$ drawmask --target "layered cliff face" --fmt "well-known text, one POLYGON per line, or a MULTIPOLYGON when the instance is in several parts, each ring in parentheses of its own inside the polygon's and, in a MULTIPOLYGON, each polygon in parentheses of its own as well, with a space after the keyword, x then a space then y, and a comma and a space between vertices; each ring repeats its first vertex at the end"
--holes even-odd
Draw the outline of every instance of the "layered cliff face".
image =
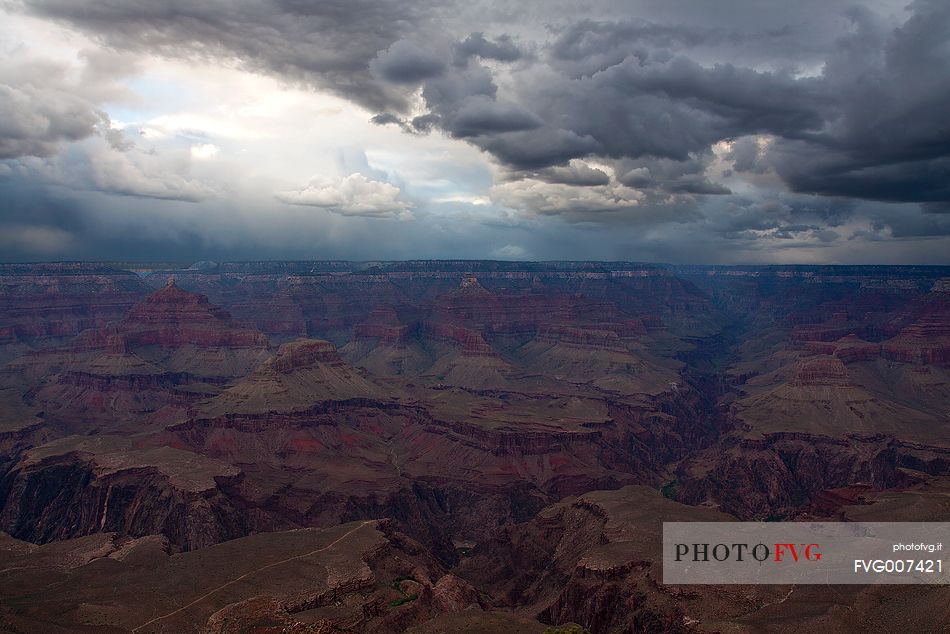
POLYGON ((5 369, 8 383, 21 386, 24 400, 75 432, 84 433, 96 425, 111 427, 120 425, 131 431, 149 420, 158 425, 185 417, 190 405, 216 392, 236 377, 243 377, 268 357, 268 339, 258 331, 244 327, 232 320, 227 312, 211 304, 207 297, 182 290, 170 279, 164 288, 149 295, 115 323, 84 331, 63 345, 32 352, 13 360, 5 369))
MULTIPOLYGON (((267 523, 328 526, 349 518, 389 516, 449 562, 456 556, 451 542, 459 536, 485 535, 554 499, 593 488, 635 482, 659 483, 661 464, 671 455, 702 443, 708 435, 691 433, 677 422, 694 419, 699 399, 688 386, 676 386, 676 362, 663 366, 644 349, 652 344, 641 322, 608 302, 553 290, 520 292, 521 278, 502 295, 484 287, 475 275, 435 276, 437 284, 457 284, 426 305, 375 308, 344 350, 362 369, 347 365, 330 341, 300 339, 267 350, 262 336, 237 324, 205 297, 167 283, 113 326, 84 334, 47 363, 53 377, 29 397, 64 419, 70 412, 87 420, 108 420, 112 411, 139 422, 139 446, 187 451, 240 467, 241 478, 224 483, 209 507, 224 517, 237 508, 246 531, 267 523), (415 359, 394 373, 382 372, 368 360, 393 346, 404 346, 415 359), (204 366, 209 354, 227 351, 214 368, 204 366), (232 360, 263 357, 254 369, 232 360), (598 318, 593 341, 584 319, 598 318), (186 356, 192 365, 187 371, 179 364, 186 356)), ((11 474, 20 491, 52 462, 11 474)), ((41 504, 26 513, 53 524, 58 517, 41 504)), ((11 489, 9 505, 17 505, 23 494, 11 489)), ((97 518, 97 499, 82 501, 97 518)), ((149 485, 128 496, 151 496, 149 485)), ((132 432, 131 420, 122 423, 122 433, 132 432)), ((163 528, 166 517, 149 520, 163 528)), ((572 283, 574 278, 561 276, 558 283, 572 283)))
MULTIPOLYGON (((594 403, 575 403, 575 418, 565 418, 567 403, 556 401, 545 409, 506 399, 507 408, 466 419, 454 418, 451 403, 436 404, 384 402, 363 396, 280 410, 277 403, 258 401, 212 417, 201 417, 168 428, 164 442, 241 467, 244 477, 227 491, 239 506, 262 509, 297 525, 329 526, 345 519, 386 516, 449 562, 455 558, 452 539, 489 536, 507 521, 523 518, 547 502, 594 488, 637 482, 661 483, 657 471, 672 451, 666 443, 683 448, 698 445, 704 440, 677 429, 675 416, 651 414, 645 406, 617 405, 602 409, 597 425, 580 416, 593 410, 594 403), (561 417, 539 423, 541 415, 561 417)), ((674 406, 686 419, 692 405, 685 401, 674 406)), ((223 407, 226 391, 208 407, 223 407)), ((488 404, 487 395, 477 402, 488 404)))
POLYGON ((917 466, 937 475, 944 473, 940 457, 950 444, 947 420, 950 378, 939 356, 946 339, 941 325, 949 311, 939 283, 899 269, 887 272, 898 279, 872 279, 873 271, 857 270, 838 276, 792 271, 777 279, 752 271, 753 279, 718 287, 725 307, 744 297, 768 305, 767 313, 750 313, 748 332, 723 376, 721 405, 726 433, 717 447, 695 453, 679 465, 667 488, 681 501, 713 503, 743 518, 794 517, 832 511, 836 504, 809 506, 819 500, 837 498, 830 490, 890 489, 913 480, 904 469, 917 466))
POLYGON ((220 308, 211 304, 206 296, 179 289, 173 278, 169 278, 164 288, 147 296, 143 301, 132 308, 116 333, 131 347, 157 346, 169 348, 193 345, 199 348, 255 348, 267 345, 266 337, 254 330, 235 327, 230 323, 230 315, 220 308))
MULTIPOLYGON (((0 432, 0 474, 4 473, 22 452, 52 439, 54 435, 39 415, 43 413, 23 403, 21 389, 0 383, 0 432)), ((0 374, 0 382, 8 378, 0 374)))
POLYGON ((282 412, 306 408, 318 402, 356 398, 386 398, 381 390, 343 362, 334 346, 324 340, 298 340, 280 346, 273 357, 267 359, 248 376, 200 407, 203 412, 213 414, 282 412))
POLYGON ((651 328, 671 326, 682 334, 708 334, 716 329, 708 318, 711 308, 707 298, 693 285, 674 276, 660 266, 619 264, 615 268, 596 263, 574 263, 561 267, 536 264, 519 265, 510 263, 462 262, 449 268, 444 262, 402 262, 369 267, 355 263, 291 263, 275 268, 266 263, 236 263, 218 266, 214 270, 154 271, 144 282, 156 289, 172 274, 183 288, 205 294, 241 319, 255 324, 263 332, 285 338, 306 334, 328 339, 339 345, 351 339, 355 327, 372 322, 374 313, 399 307, 417 311, 414 319, 455 324, 476 323, 484 334, 533 335, 539 323, 571 321, 572 314, 587 322, 599 315, 634 315, 651 328))
POLYGON ((264 518, 237 507, 221 493, 220 487, 238 481, 242 475, 237 468, 200 455, 168 447, 138 449, 130 441, 113 437, 67 437, 25 452, 0 481, 0 529, 16 537, 40 543, 111 531, 134 537, 160 534, 178 548, 194 549, 237 537, 269 526, 264 518))
POLYGON ((913 321, 902 329, 896 336, 884 342, 882 346, 882 356, 887 359, 905 363, 914 363, 920 365, 937 365, 950 366, 950 294, 941 292, 931 299, 914 317, 913 321))
MULTIPOLYGON (((454 386, 469 389, 514 389, 545 393, 577 390, 567 386, 591 382, 597 389, 630 395, 668 391, 677 378, 675 362, 666 367, 654 357, 669 354, 670 346, 681 347, 685 344, 656 325, 653 337, 645 323, 652 323, 650 315, 634 315, 623 310, 616 301, 595 300, 580 293, 566 294, 563 287, 576 280, 560 277, 539 288, 537 275, 526 289, 522 277, 503 280, 485 275, 463 276, 457 289, 435 297, 430 311, 375 311, 365 322, 354 328, 354 340, 343 348, 350 361, 375 373, 391 376, 414 374, 439 387, 454 386), (482 282, 499 284, 493 292, 482 282)), ((605 275, 597 279, 608 282, 605 275)))
MULTIPOLYGON (((852 600, 875 606, 883 595, 858 590, 840 601, 794 589, 819 605, 808 623, 788 619, 786 591, 710 588, 685 591, 663 586, 657 575, 657 527, 662 518, 794 519, 867 517, 948 519, 943 484, 950 475, 950 369, 942 355, 947 343, 944 271, 908 269, 675 269, 618 263, 500 263, 484 262, 328 263, 229 263, 147 274, 140 283, 154 290, 118 310, 114 292, 99 284, 88 287, 112 317, 81 323, 49 308, 61 335, 22 335, 22 319, 0 321, 0 342, 9 358, 0 375, 0 529, 39 546, 0 540, 25 558, 23 567, 43 566, 57 545, 91 571, 116 571, 117 562, 146 560, 156 571, 148 586, 165 588, 145 612, 97 598, 104 585, 57 609, 88 628, 102 622, 137 624, 174 612, 161 628, 200 622, 208 632, 242 631, 250 623, 292 631, 503 631, 575 623, 595 631, 791 631, 806 624, 834 632, 915 617, 893 606, 868 609, 877 621, 844 615, 840 606, 852 600), (301 557, 311 583, 297 596, 284 586, 248 593, 217 554, 243 562, 308 533, 317 545, 301 557), (368 549, 354 547, 348 569, 334 568, 344 555, 329 547, 324 561, 319 536, 365 521, 368 549), (171 569, 197 582, 194 586, 161 585, 171 569), (221 600, 181 595, 223 585, 221 600), (206 562, 217 586, 191 563, 206 562), (335 581, 320 586, 324 568, 335 581)), ((19 268, 16 306, 47 311, 54 272, 38 270, 36 284, 19 268)), ((21 604, 0 623, 40 629, 44 615, 21 604)), ((925 606, 933 597, 923 592, 906 597, 925 606)), ((0 598, 19 596, 0 580, 0 598)), ((84 298, 86 310, 99 315, 95 298, 84 298)))
POLYGON ((173 279, 169 279, 164 288, 149 295, 129 309, 127 314, 113 323, 82 331, 64 345, 26 355, 16 361, 16 366, 35 374, 47 373, 71 365, 80 365, 91 371, 106 375, 120 375, 128 368, 137 369, 139 373, 150 373, 149 364, 158 365, 171 372, 190 372, 197 375, 226 377, 243 375, 265 356, 268 340, 261 332, 237 324, 226 311, 210 303, 206 296, 188 292, 177 287, 173 279))
POLYGON ((681 464, 667 489, 678 500, 691 504, 714 504, 744 520, 790 519, 795 517, 826 490, 854 486, 884 489, 896 486, 901 480, 898 470, 899 446, 893 439, 885 436, 828 436, 790 432, 765 434, 762 439, 744 439, 733 445, 693 455, 681 464))
POLYGON ((4 363, 30 350, 56 345, 84 330, 101 327, 124 316, 131 306, 147 293, 148 289, 134 273, 112 269, 94 264, 64 264, 0 265, 0 342, 0 363, 4 363))
POLYGON ((496 588, 495 604, 533 615, 544 623, 576 623, 594 632, 799 632, 809 628, 824 632, 889 631, 890 623, 900 622, 915 630, 930 631, 946 615, 945 594, 940 587, 910 586, 898 592, 901 601, 887 601, 883 598, 896 594, 885 586, 837 586, 832 594, 823 586, 667 586, 662 583, 661 533, 663 521, 736 521, 730 514, 667 501, 657 491, 641 487, 627 487, 612 491, 594 491, 546 508, 530 521, 512 526, 504 537, 477 546, 458 568, 458 574, 477 586, 490 584, 496 588), (796 604, 810 606, 807 610, 789 610, 786 602, 794 595, 796 604))

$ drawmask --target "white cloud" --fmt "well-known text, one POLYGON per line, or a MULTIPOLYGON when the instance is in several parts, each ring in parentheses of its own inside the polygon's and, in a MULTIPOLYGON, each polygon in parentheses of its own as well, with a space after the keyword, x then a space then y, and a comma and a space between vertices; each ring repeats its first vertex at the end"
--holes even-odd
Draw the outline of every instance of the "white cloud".
POLYGON ((190 151, 191 153, 191 158, 200 160, 212 158, 219 152, 219 148, 216 145, 209 143, 197 144, 192 146, 190 151))
POLYGON ((156 117, 150 120, 142 127, 142 135, 150 139, 160 139, 177 136, 187 136, 196 134, 235 139, 250 139, 259 138, 263 135, 261 131, 238 117, 224 113, 220 114, 178 113, 156 117))
POLYGON ((495 249, 490 254, 491 258, 518 260, 528 258, 528 252, 522 246, 516 245, 508 244, 495 249))
POLYGON ((90 172, 94 189, 110 193, 165 199, 181 200, 195 202, 216 196, 214 190, 205 184, 189 176, 184 166, 177 165, 157 154, 139 151, 125 152, 118 152, 111 149, 96 152, 90 156, 90 172))
POLYGON ((486 206, 491 204, 491 199, 486 196, 459 194, 430 198, 430 202, 439 204, 452 203, 461 203, 476 206, 486 206))
POLYGON ((150 198, 196 202, 216 197, 218 194, 214 188, 189 174, 188 154, 184 153, 144 151, 131 145, 117 149, 114 143, 100 137, 94 137, 73 146, 71 152, 46 159, 28 157, 18 161, 26 173, 43 182, 81 191, 97 191, 112 194, 150 198))
POLYGON ((321 179, 312 181, 303 189, 280 192, 276 194, 277 199, 287 204, 320 207, 347 216, 390 217, 411 218, 410 203, 400 199, 401 189, 391 184, 370 179, 359 173, 354 173, 343 178, 331 180, 321 179))
POLYGON ((497 204, 513 209, 531 214, 549 215, 580 214, 626 210, 638 206, 642 195, 636 190, 614 182, 601 186, 577 186, 558 183, 549 183, 534 179, 524 179, 495 186, 491 188, 491 200, 497 204))

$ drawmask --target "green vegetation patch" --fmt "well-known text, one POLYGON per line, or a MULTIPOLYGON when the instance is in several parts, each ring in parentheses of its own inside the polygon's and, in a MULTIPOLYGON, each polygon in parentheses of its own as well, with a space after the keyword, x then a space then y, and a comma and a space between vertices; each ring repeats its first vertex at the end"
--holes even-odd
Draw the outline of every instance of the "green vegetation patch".
POLYGON ((395 599, 390 602, 390 607, 398 607, 402 605, 410 603, 418 598, 418 594, 412 593, 399 598, 395 599))
POLYGON ((553 627, 546 628, 543 634, 591 634, 590 630, 579 625, 573 624, 573 625, 553 627))
POLYGON ((399 577, 393 580, 392 585, 393 588, 403 596, 400 597, 389 602, 390 607, 398 607, 410 603, 418 598, 417 593, 408 593, 404 591, 401 585, 403 581, 412 581, 418 583, 413 577, 409 576, 399 577))
POLYGON ((678 482, 674 480, 663 485, 660 491, 663 496, 664 497, 671 500, 676 500, 678 491, 678 482))

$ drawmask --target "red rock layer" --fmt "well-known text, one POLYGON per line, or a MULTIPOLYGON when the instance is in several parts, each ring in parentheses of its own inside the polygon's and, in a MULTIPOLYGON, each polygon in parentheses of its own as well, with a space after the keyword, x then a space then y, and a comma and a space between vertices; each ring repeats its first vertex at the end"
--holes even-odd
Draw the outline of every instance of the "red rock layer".
POLYGON ((495 356, 495 350, 488 344, 480 333, 472 329, 445 323, 433 322, 426 322, 424 329, 427 336, 438 341, 461 347, 464 354, 470 356, 495 356))
POLYGON ((84 343, 91 347, 105 347, 111 349, 123 349, 127 347, 158 346, 173 348, 191 344, 199 347, 250 348, 267 346, 267 337, 256 330, 242 328, 233 322, 227 312, 211 304, 206 296, 189 292, 177 287, 170 279, 165 288, 150 295, 130 310, 126 319, 114 327, 84 334, 84 343))
POLYGON ((862 340, 854 335, 850 335, 833 342, 810 341, 805 344, 805 349, 816 354, 833 356, 845 363, 861 361, 871 361, 881 356, 881 345, 862 340))
POLYGON ((833 357, 818 357, 802 360, 797 366, 794 374, 789 382, 793 385, 800 386, 846 386, 851 384, 847 369, 839 358, 833 357))
POLYGON ((791 340, 797 342, 802 342, 819 341, 826 342, 835 341, 839 339, 854 334, 854 325, 846 325, 820 324, 818 325, 802 326, 795 328, 791 336, 791 340))
POLYGON ((941 302, 933 305, 913 323, 902 330, 897 336, 882 345, 882 354, 885 358, 906 363, 950 365, 950 305, 941 302))
POLYGON ((86 329, 103 327, 108 323, 122 318, 126 312, 145 292, 145 286, 135 274, 121 271, 85 272, 88 267, 63 265, 34 265, 37 270, 35 274, 15 274, 0 267, 0 327, 2 339, 15 339, 60 338, 73 336, 86 329))
POLYGON ((401 343, 407 340, 412 329, 412 324, 402 324, 396 310, 390 307, 381 307, 371 312, 365 322, 355 325, 353 329, 353 336, 354 340, 369 339, 380 339, 381 343, 392 344, 401 343))
POLYGON ((289 373, 295 370, 322 364, 334 366, 343 366, 344 363, 332 343, 322 340, 304 340, 281 345, 273 362, 273 366, 278 372, 289 373))
POLYGON ((407 339, 411 329, 409 326, 398 326, 366 323, 354 325, 353 336, 355 340, 366 339, 379 339, 384 343, 394 344, 403 342, 407 339))
MULTIPOLYGON (((810 500, 821 491, 855 485, 864 485, 882 488, 894 486, 898 480, 896 443, 889 437, 852 437, 842 439, 812 434, 784 432, 764 435, 762 439, 741 441, 727 452, 717 451, 706 459, 714 466, 701 469, 702 476, 691 475, 688 462, 679 468, 676 499, 687 504, 699 504, 712 499, 723 510, 743 519, 783 516, 796 511, 803 500, 810 500)), ((694 458, 695 464, 703 464, 704 459, 694 458)))
MULTIPOLYGON (((608 324, 586 327, 551 324, 540 327, 536 338, 540 341, 566 344, 586 348, 626 352, 626 348, 621 341, 621 335, 608 324)), ((628 333, 635 329, 626 330, 621 326, 617 328, 628 333)))

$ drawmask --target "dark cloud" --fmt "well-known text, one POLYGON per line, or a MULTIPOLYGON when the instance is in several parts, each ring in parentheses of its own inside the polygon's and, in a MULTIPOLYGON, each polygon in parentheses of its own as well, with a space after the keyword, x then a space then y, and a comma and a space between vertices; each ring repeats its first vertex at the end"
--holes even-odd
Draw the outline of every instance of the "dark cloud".
POLYGON ((393 113, 386 112, 384 113, 380 113, 370 118, 371 122, 378 125, 383 125, 394 124, 401 125, 405 122, 393 113))
MULTIPOLYGON (((371 60, 398 40, 423 30, 429 22, 431 4, 422 0, 402 4, 385 0, 322 0, 318 3, 295 0, 212 0, 204 3, 187 0, 131 0, 122 2, 70 0, 24 0, 21 4, 26 11, 76 26, 97 37, 110 46, 124 50, 152 52, 171 57, 237 60, 250 70, 272 73, 294 82, 308 83, 334 92, 375 110, 405 107, 405 97, 402 91, 376 79, 369 70, 371 60)), ((399 68, 394 68, 394 77, 399 77, 399 68)))
MULTIPOLYGON (((741 243, 751 251, 770 248, 833 248, 848 243, 916 240, 946 235, 950 191, 950 5, 944 0, 884 0, 849 9, 850 0, 806 0, 778 5, 746 0, 713 3, 604 0, 587 7, 564 1, 516 3, 361 0, 217 0, 201 3, 179 0, 20 0, 15 7, 84 30, 102 46, 83 54, 82 78, 67 78, 59 71, 8 64, 0 72, 0 158, 45 157, 28 168, 56 186, 179 200, 204 200, 213 196, 181 166, 151 156, 114 131, 97 105, 122 97, 108 79, 127 73, 135 52, 216 61, 335 93, 370 110, 377 125, 397 125, 408 134, 444 133, 485 151, 502 169, 491 198, 504 208, 535 217, 555 216, 577 223, 652 226, 666 246, 630 239, 631 248, 675 260, 675 245, 700 245, 699 254, 741 243), (69 143, 79 147, 53 160, 69 143)), ((7 240, 63 245, 67 238, 45 225, 35 227, 18 218, 7 240)), ((536 242, 494 236, 492 249, 514 246, 541 257, 550 251, 536 242)), ((323 205, 333 192, 321 185, 302 189, 300 196, 325 208, 343 208, 352 201, 323 205)), ((20 167, 0 162, 2 176, 20 167)), ((567 241, 548 235, 552 245, 567 241)), ((887 257, 901 258, 897 246, 887 257)))
POLYGON ((426 79, 440 75, 445 69, 445 63, 437 56, 420 48, 417 44, 408 40, 399 40, 377 55, 370 63, 370 69, 382 79, 399 84, 416 84, 426 79))
POLYGON ((940 214, 950 214, 950 201, 940 201, 936 202, 926 202, 920 205, 920 207, 925 213, 940 214))
POLYGON ((734 195, 721 197, 703 208, 702 219, 696 225, 712 238, 727 242, 736 241, 747 243, 759 242, 765 244, 777 240, 785 242, 785 247, 791 247, 789 242, 794 241, 797 246, 814 246, 825 248, 839 243, 843 233, 837 227, 855 218, 856 206, 853 201, 846 199, 832 199, 816 196, 788 193, 776 193, 764 198, 753 198, 734 195))
POLYGON ((588 76, 616 65, 631 57, 641 64, 669 59, 671 49, 689 48, 702 43, 721 40, 728 34, 723 30, 687 26, 658 24, 641 19, 612 22, 585 19, 563 28, 548 50, 555 66, 575 78, 588 76))
POLYGON ((422 133, 427 133, 437 126, 441 119, 438 115, 429 113, 431 114, 422 115, 415 117, 411 120, 410 125, 414 131, 422 133))
MULTIPOLYGON (((506 106, 492 105, 499 92, 490 71, 480 65, 469 65, 424 82, 423 96, 428 109, 440 117, 440 127, 456 136, 466 137, 516 171, 551 166, 592 154, 612 158, 662 157, 687 162, 692 153, 705 152, 719 140, 761 133, 796 138, 818 132, 824 124, 820 109, 828 97, 824 85, 816 79, 799 79, 785 71, 766 72, 722 63, 708 68, 683 55, 674 55, 665 49, 639 54, 657 38, 632 41, 598 23, 586 21, 564 33, 550 47, 553 58, 594 59, 597 72, 589 75, 561 71, 556 64, 540 70, 534 64, 519 72, 517 82, 505 92, 506 106), (476 109, 486 125, 457 125, 471 120, 458 114, 465 108, 476 109), (526 129, 529 122, 534 131, 511 138, 503 133, 526 129), (511 105, 517 104, 531 104, 531 112, 511 105), (475 94, 482 98, 464 103, 475 94)), ((698 181, 686 188, 695 193, 722 193, 725 188, 698 181)), ((670 30, 661 40, 675 40, 676 30, 670 30)), ((647 27, 639 23, 637 29, 647 32, 647 27)))
POLYGON ((505 62, 514 62, 524 57, 524 52, 517 46, 509 35, 503 34, 492 40, 486 39, 483 33, 477 32, 471 34, 455 46, 457 63, 465 63, 471 57, 477 57, 505 62))
POLYGON ((753 133, 762 133, 798 135, 822 126, 816 104, 822 97, 820 88, 813 80, 797 80, 786 74, 759 72, 727 65, 706 68, 684 57, 675 57, 669 60, 641 65, 636 59, 628 59, 589 78, 567 79, 538 87, 539 115, 546 119, 557 118, 575 133, 590 136, 598 141, 605 155, 617 158, 651 156, 686 161, 691 153, 702 152, 720 140, 753 133))
POLYGON ((452 135, 461 138, 504 132, 536 129, 543 125, 542 120, 536 115, 514 104, 498 102, 485 96, 476 96, 465 101, 452 118, 450 123, 452 135))
POLYGON ((895 239, 904 241, 933 240, 950 237, 950 214, 934 214, 920 211, 917 205, 906 203, 904 204, 876 204, 859 216, 863 221, 859 227, 854 230, 847 239, 851 241, 884 242, 895 239))
POLYGON ((768 153, 768 161, 793 190, 882 201, 940 203, 950 201, 950 127, 946 113, 950 111, 950 3, 931 0, 918 0, 910 6, 912 13, 905 23, 894 30, 865 8, 850 11, 851 32, 839 40, 824 69, 822 79, 835 93, 835 99, 824 106, 823 117, 826 123, 821 134, 795 139, 779 138, 768 153))
POLYGON ((726 155, 727 159, 732 161, 734 169, 741 172, 751 172, 762 173, 767 169, 762 160, 763 152, 758 137, 754 136, 746 136, 735 140, 731 145, 730 149, 726 155))
POLYGON ((441 120, 441 117, 432 113, 417 116, 410 119, 405 119, 391 112, 385 112, 372 116, 370 121, 377 125, 398 125, 405 133, 412 134, 423 135, 427 134, 437 127, 441 120))
POLYGON ((422 95, 433 114, 443 117, 451 117, 461 109, 470 98, 484 98, 495 99, 498 89, 494 81, 491 71, 483 65, 473 63, 462 69, 456 69, 452 72, 426 81, 423 88, 422 95))
POLYGON ((774 167, 794 191, 834 196, 843 196, 890 202, 915 202, 938 203, 950 201, 950 156, 912 161, 889 162, 871 155, 854 156, 827 150, 823 152, 813 145, 781 143, 769 153, 774 167))
MULTIPOLYGON (((825 42, 829 28, 818 28, 813 36, 801 25, 828 21, 844 5, 829 3, 782 11, 771 23, 755 5, 728 12, 736 24, 724 27, 722 16, 707 10, 691 15, 674 4, 662 11, 645 4, 640 12, 655 18, 623 17, 637 8, 609 3, 593 7, 589 18, 561 7, 562 21, 535 61, 518 70, 501 95, 491 71, 473 60, 519 61, 526 56, 510 35, 479 30, 460 36, 463 20, 482 10, 498 19, 540 19, 540 5, 509 13, 496 7, 456 5, 429 6, 425 2, 248 0, 218 4, 163 0, 115 3, 54 0, 25 0, 27 10, 85 28, 113 46, 162 54, 237 57, 248 67, 327 88, 383 113, 379 123, 401 123, 409 132, 438 128, 471 141, 513 169, 537 169, 592 155, 617 159, 662 158, 684 161, 723 140, 767 134, 777 140, 768 150, 768 164, 796 191, 894 201, 945 202, 950 131, 943 116, 950 108, 950 5, 940 0, 915 0, 906 21, 896 27, 867 8, 849 10, 850 30, 819 58, 813 55, 825 42), (761 50, 781 44, 782 51, 797 40, 799 49, 824 62, 819 74, 802 75, 795 59, 771 58, 764 67, 744 65, 739 59, 764 60, 761 50), (395 119, 408 108, 408 87, 420 83, 428 111, 415 125, 395 119), (457 66, 446 65, 454 50, 457 66), (604 19, 612 12, 622 19, 604 19)), ((762 159, 745 140, 734 148, 737 171, 763 171, 762 159)), ((725 187, 701 180, 679 185, 691 193, 722 193, 725 187)))
POLYGON ((625 185, 646 190, 657 190, 675 194, 727 194, 731 191, 724 186, 710 181, 706 174, 712 156, 710 152, 691 156, 684 160, 662 158, 621 159, 616 162, 614 168, 618 174, 618 180, 625 185))
MULTIPOLYGON (((546 125, 516 137, 516 148, 504 134, 472 141, 515 169, 531 169, 589 155, 621 159, 668 159, 689 164, 691 155, 705 152, 720 140, 737 139, 730 156, 736 170, 761 173, 772 167, 794 191, 896 202, 942 203, 950 200, 950 131, 945 114, 950 111, 950 5, 933 0, 919 0, 910 6, 911 16, 897 28, 867 10, 855 9, 848 14, 852 30, 828 51, 821 75, 801 76, 789 70, 759 70, 726 63, 704 65, 684 54, 694 47, 729 44, 739 49, 750 39, 785 37, 787 29, 749 35, 727 30, 649 23, 641 20, 613 23, 585 20, 564 28, 548 48, 552 65, 517 84, 514 100, 530 105, 546 125), (757 137, 763 135, 775 141, 759 148, 757 137)), ((663 182, 663 175, 650 183, 672 192, 721 195, 729 189, 698 174, 663 182)), ((428 93, 426 102, 436 112, 445 105, 428 93)), ((450 117, 442 123, 451 130, 450 117)))
POLYGON ((574 158, 597 154, 602 150, 602 146, 591 136, 582 136, 570 130, 545 128, 534 131, 506 133, 475 139, 475 143, 509 165, 528 170, 542 168, 564 163, 574 158))
POLYGON ((578 186, 592 186, 607 185, 610 181, 609 175, 601 169, 592 167, 582 161, 572 160, 567 165, 550 167, 531 174, 529 176, 551 183, 559 183, 578 186))
POLYGON ((45 157, 54 154, 63 143, 83 139, 109 127, 109 116, 91 101, 83 96, 75 82, 71 81, 63 67, 52 63, 29 60, 9 61, 0 69, 0 160, 25 156, 45 157))

